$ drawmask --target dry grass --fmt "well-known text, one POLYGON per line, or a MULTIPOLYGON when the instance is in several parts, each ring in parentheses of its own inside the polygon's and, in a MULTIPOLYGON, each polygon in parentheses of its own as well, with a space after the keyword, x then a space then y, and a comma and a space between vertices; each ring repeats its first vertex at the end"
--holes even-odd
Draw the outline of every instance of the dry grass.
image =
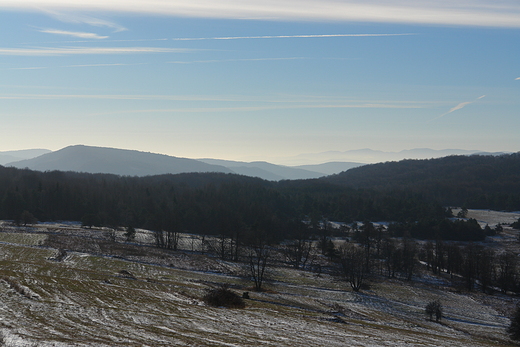
POLYGON ((357 293, 351 291, 348 284, 326 274, 320 276, 307 272, 285 268, 274 270, 268 292, 251 292, 245 309, 229 310, 205 305, 203 299, 210 289, 226 283, 235 294, 245 292, 252 282, 232 274, 241 272, 239 265, 196 254, 151 249, 149 258, 133 245, 120 245, 115 248, 119 257, 104 256, 97 252, 87 253, 88 247, 103 249, 103 241, 97 246, 90 246, 83 242, 65 244, 67 240, 49 237, 44 247, 26 245, 21 232, 19 245, 14 235, 9 244, 0 244, 0 276, 7 285, 0 287, 0 331, 4 338, 3 345, 8 346, 228 346, 402 346, 506 346, 510 344, 504 330, 509 323, 507 307, 514 306, 516 299, 501 295, 489 296, 478 293, 458 293, 443 285, 428 278, 413 282, 372 278, 370 289, 357 293), (424 313, 425 305, 432 300, 440 300, 445 310, 442 324, 430 322, 424 313), (59 255, 59 249, 67 249, 66 255, 59 261, 50 260, 59 255), (84 252, 66 247, 85 247, 84 252), (29 299, 32 293, 39 296, 39 300, 29 299))
POLYGON ((39 295, 33 292, 32 290, 25 286, 21 284, 16 280, 12 278, 7 276, 0 277, 0 281, 1 280, 7 283, 11 289, 12 289, 16 292, 25 297, 32 300, 38 300, 40 299, 39 295))

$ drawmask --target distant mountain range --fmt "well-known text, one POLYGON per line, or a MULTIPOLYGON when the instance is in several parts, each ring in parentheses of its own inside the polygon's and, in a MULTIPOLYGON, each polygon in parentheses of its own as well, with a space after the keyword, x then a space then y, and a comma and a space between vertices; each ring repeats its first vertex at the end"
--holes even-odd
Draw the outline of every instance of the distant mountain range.
POLYGON ((493 155, 509 154, 511 152, 485 152, 478 150, 468 150, 452 149, 436 150, 425 148, 417 148, 419 149, 404 150, 397 152, 390 152, 368 149, 361 149, 345 151, 332 151, 317 153, 308 153, 286 158, 277 158, 290 165, 301 165, 307 163, 314 163, 318 162, 322 163, 331 162, 353 162, 365 164, 378 163, 392 161, 399 161, 405 159, 426 159, 439 158, 454 155, 470 155, 474 154, 493 155))
POLYGON ((300 162, 323 162, 323 164, 315 164, 292 166, 277 165, 262 161, 246 162, 215 159, 191 159, 131 150, 75 145, 54 152, 44 149, 38 149, 4 152, 0 152, 0 165, 24 168, 40 171, 71 171, 91 173, 107 173, 128 176, 144 176, 164 174, 174 174, 190 172, 211 172, 234 173, 247 176, 256 177, 271 181, 318 178, 343 172, 363 165, 368 162, 384 162, 411 159, 438 158, 453 155, 490 154, 496 155, 501 153, 487 153, 479 151, 416 149, 397 152, 387 152, 365 149, 340 152, 328 152, 313 154, 303 154, 295 158, 300 162))
POLYGON ((196 160, 184 158, 180 158, 157 154, 128 150, 110 148, 94 147, 78 145, 67 147, 57 151, 44 154, 31 159, 8 163, 7 166, 11 166, 19 168, 27 168, 39 171, 71 171, 91 173, 105 173, 130 176, 144 176, 170 173, 174 174, 186 172, 217 172, 232 173, 232 171, 222 166, 207 164, 196 160))
POLYGON ((22 160, 29 159, 51 152, 50 150, 44 149, 27 149, 29 150, 24 150, 8 151, 0 152, 0 165, 5 165, 9 163, 22 160))
POLYGON ((213 159, 202 159, 198 160, 130 150, 75 145, 53 152, 46 150, 34 150, 33 152, 13 153, 0 152, 0 156, 5 155, 5 159, 10 157, 17 158, 34 156, 29 159, 7 162, 3 165, 19 168, 27 168, 39 171, 70 171, 92 173, 106 173, 127 176, 144 176, 166 174, 175 174, 189 172, 212 172, 233 173, 275 181, 287 179, 307 179, 321 177, 346 170, 361 165, 357 163, 331 163, 307 166, 303 168, 276 165, 265 162, 254 162, 250 163, 244 162, 213 159))
POLYGON ((361 165, 360 163, 344 162, 329 163, 314 165, 309 165, 290 167, 289 166, 277 165, 262 161, 248 162, 233 161, 213 159, 198 159, 201 161, 209 164, 225 166, 238 174, 255 177, 259 177, 267 180, 300 179, 309 179, 322 177, 348 170, 361 165))

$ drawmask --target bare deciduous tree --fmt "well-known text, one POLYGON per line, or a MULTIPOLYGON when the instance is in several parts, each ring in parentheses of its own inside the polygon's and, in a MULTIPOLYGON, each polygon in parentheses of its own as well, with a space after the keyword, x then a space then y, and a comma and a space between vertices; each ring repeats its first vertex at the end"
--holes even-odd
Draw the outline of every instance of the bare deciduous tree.
POLYGON ((362 285, 365 278, 366 270, 366 263, 365 250, 355 245, 351 244, 344 244, 340 249, 340 260, 344 276, 351 286, 354 291, 359 291, 362 285))
POLYGON ((288 241, 283 249, 283 253, 288 261, 293 267, 297 269, 305 267, 307 263, 315 254, 316 248, 312 241, 309 240, 299 239, 288 241))
POLYGON ((256 291, 261 291, 265 276, 266 266, 267 268, 267 262, 271 254, 271 250, 267 244, 263 242, 259 242, 256 244, 251 246, 249 250, 249 267, 251 278, 253 279, 256 291))

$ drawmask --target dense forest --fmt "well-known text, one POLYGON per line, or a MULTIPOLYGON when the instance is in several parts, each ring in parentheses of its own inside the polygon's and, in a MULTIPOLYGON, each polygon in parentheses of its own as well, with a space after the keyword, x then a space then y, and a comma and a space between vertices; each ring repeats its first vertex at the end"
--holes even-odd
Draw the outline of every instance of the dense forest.
POLYGON ((0 168, 0 219, 18 220, 25 210, 41 221, 56 220, 71 220, 82 221, 87 225, 128 226, 148 228, 154 230, 171 229, 208 234, 218 234, 229 230, 255 227, 271 231, 281 237, 295 224, 306 219, 317 223, 324 219, 351 222, 355 220, 376 220, 380 219, 404 221, 416 219, 423 215, 435 218, 444 216, 444 209, 417 196, 403 192, 399 194, 383 194, 373 191, 345 188, 314 180, 276 183, 239 175, 216 173, 199 173, 142 177, 123 177, 114 175, 65 172, 40 172, 10 168, 0 168))
POLYGON ((62 220, 75 220, 87 225, 138 227, 154 230, 168 230, 217 235, 247 230, 261 230, 278 239, 284 239, 300 228, 301 221, 316 226, 327 220, 350 223, 356 221, 393 221, 396 235, 410 235, 417 238, 470 239, 483 239, 484 233, 473 225, 459 225, 446 220, 451 211, 444 206, 454 205, 477 208, 520 210, 520 154, 497 156, 457 156, 428 160, 407 160, 395 163, 376 164, 354 169, 326 179, 272 182, 240 175, 217 173, 199 173, 138 177, 53 171, 46 172, 0 167, 0 219, 19 221, 29 215, 41 221, 62 220))
POLYGON ((450 156, 442 158, 426 160, 406 160, 368 165, 352 169, 342 173, 324 178, 323 181, 348 187, 374 189, 380 192, 387 192, 393 190, 405 191, 417 194, 445 206, 466 206, 467 208, 505 210, 513 211, 520 210, 520 152, 515 154, 495 156, 474 155, 470 156, 450 156))

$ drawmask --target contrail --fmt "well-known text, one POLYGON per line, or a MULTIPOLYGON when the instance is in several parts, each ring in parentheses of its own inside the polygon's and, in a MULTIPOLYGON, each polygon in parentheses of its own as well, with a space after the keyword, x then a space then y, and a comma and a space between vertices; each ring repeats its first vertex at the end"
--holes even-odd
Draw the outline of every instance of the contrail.
POLYGON ((306 35, 288 35, 266 36, 248 36, 216 37, 194 38, 173 38, 170 40, 179 41, 185 41, 208 40, 229 40, 252 39, 268 39, 291 38, 318 38, 341 37, 374 37, 397 36, 402 36, 417 35, 413 33, 401 33, 399 34, 340 34, 306 35))
POLYGON ((468 105, 473 103, 485 97, 487 95, 483 95, 472 101, 464 102, 463 102, 452 108, 447 112, 431 120, 430 121, 430 122, 436 120, 445 116, 453 112, 461 109, 468 105))
POLYGON ((97 34, 93 33, 81 32, 74 32, 61 30, 51 29, 43 29, 39 32, 45 33, 71 36, 86 39, 105 39, 109 37, 110 36, 101 36, 97 34))

